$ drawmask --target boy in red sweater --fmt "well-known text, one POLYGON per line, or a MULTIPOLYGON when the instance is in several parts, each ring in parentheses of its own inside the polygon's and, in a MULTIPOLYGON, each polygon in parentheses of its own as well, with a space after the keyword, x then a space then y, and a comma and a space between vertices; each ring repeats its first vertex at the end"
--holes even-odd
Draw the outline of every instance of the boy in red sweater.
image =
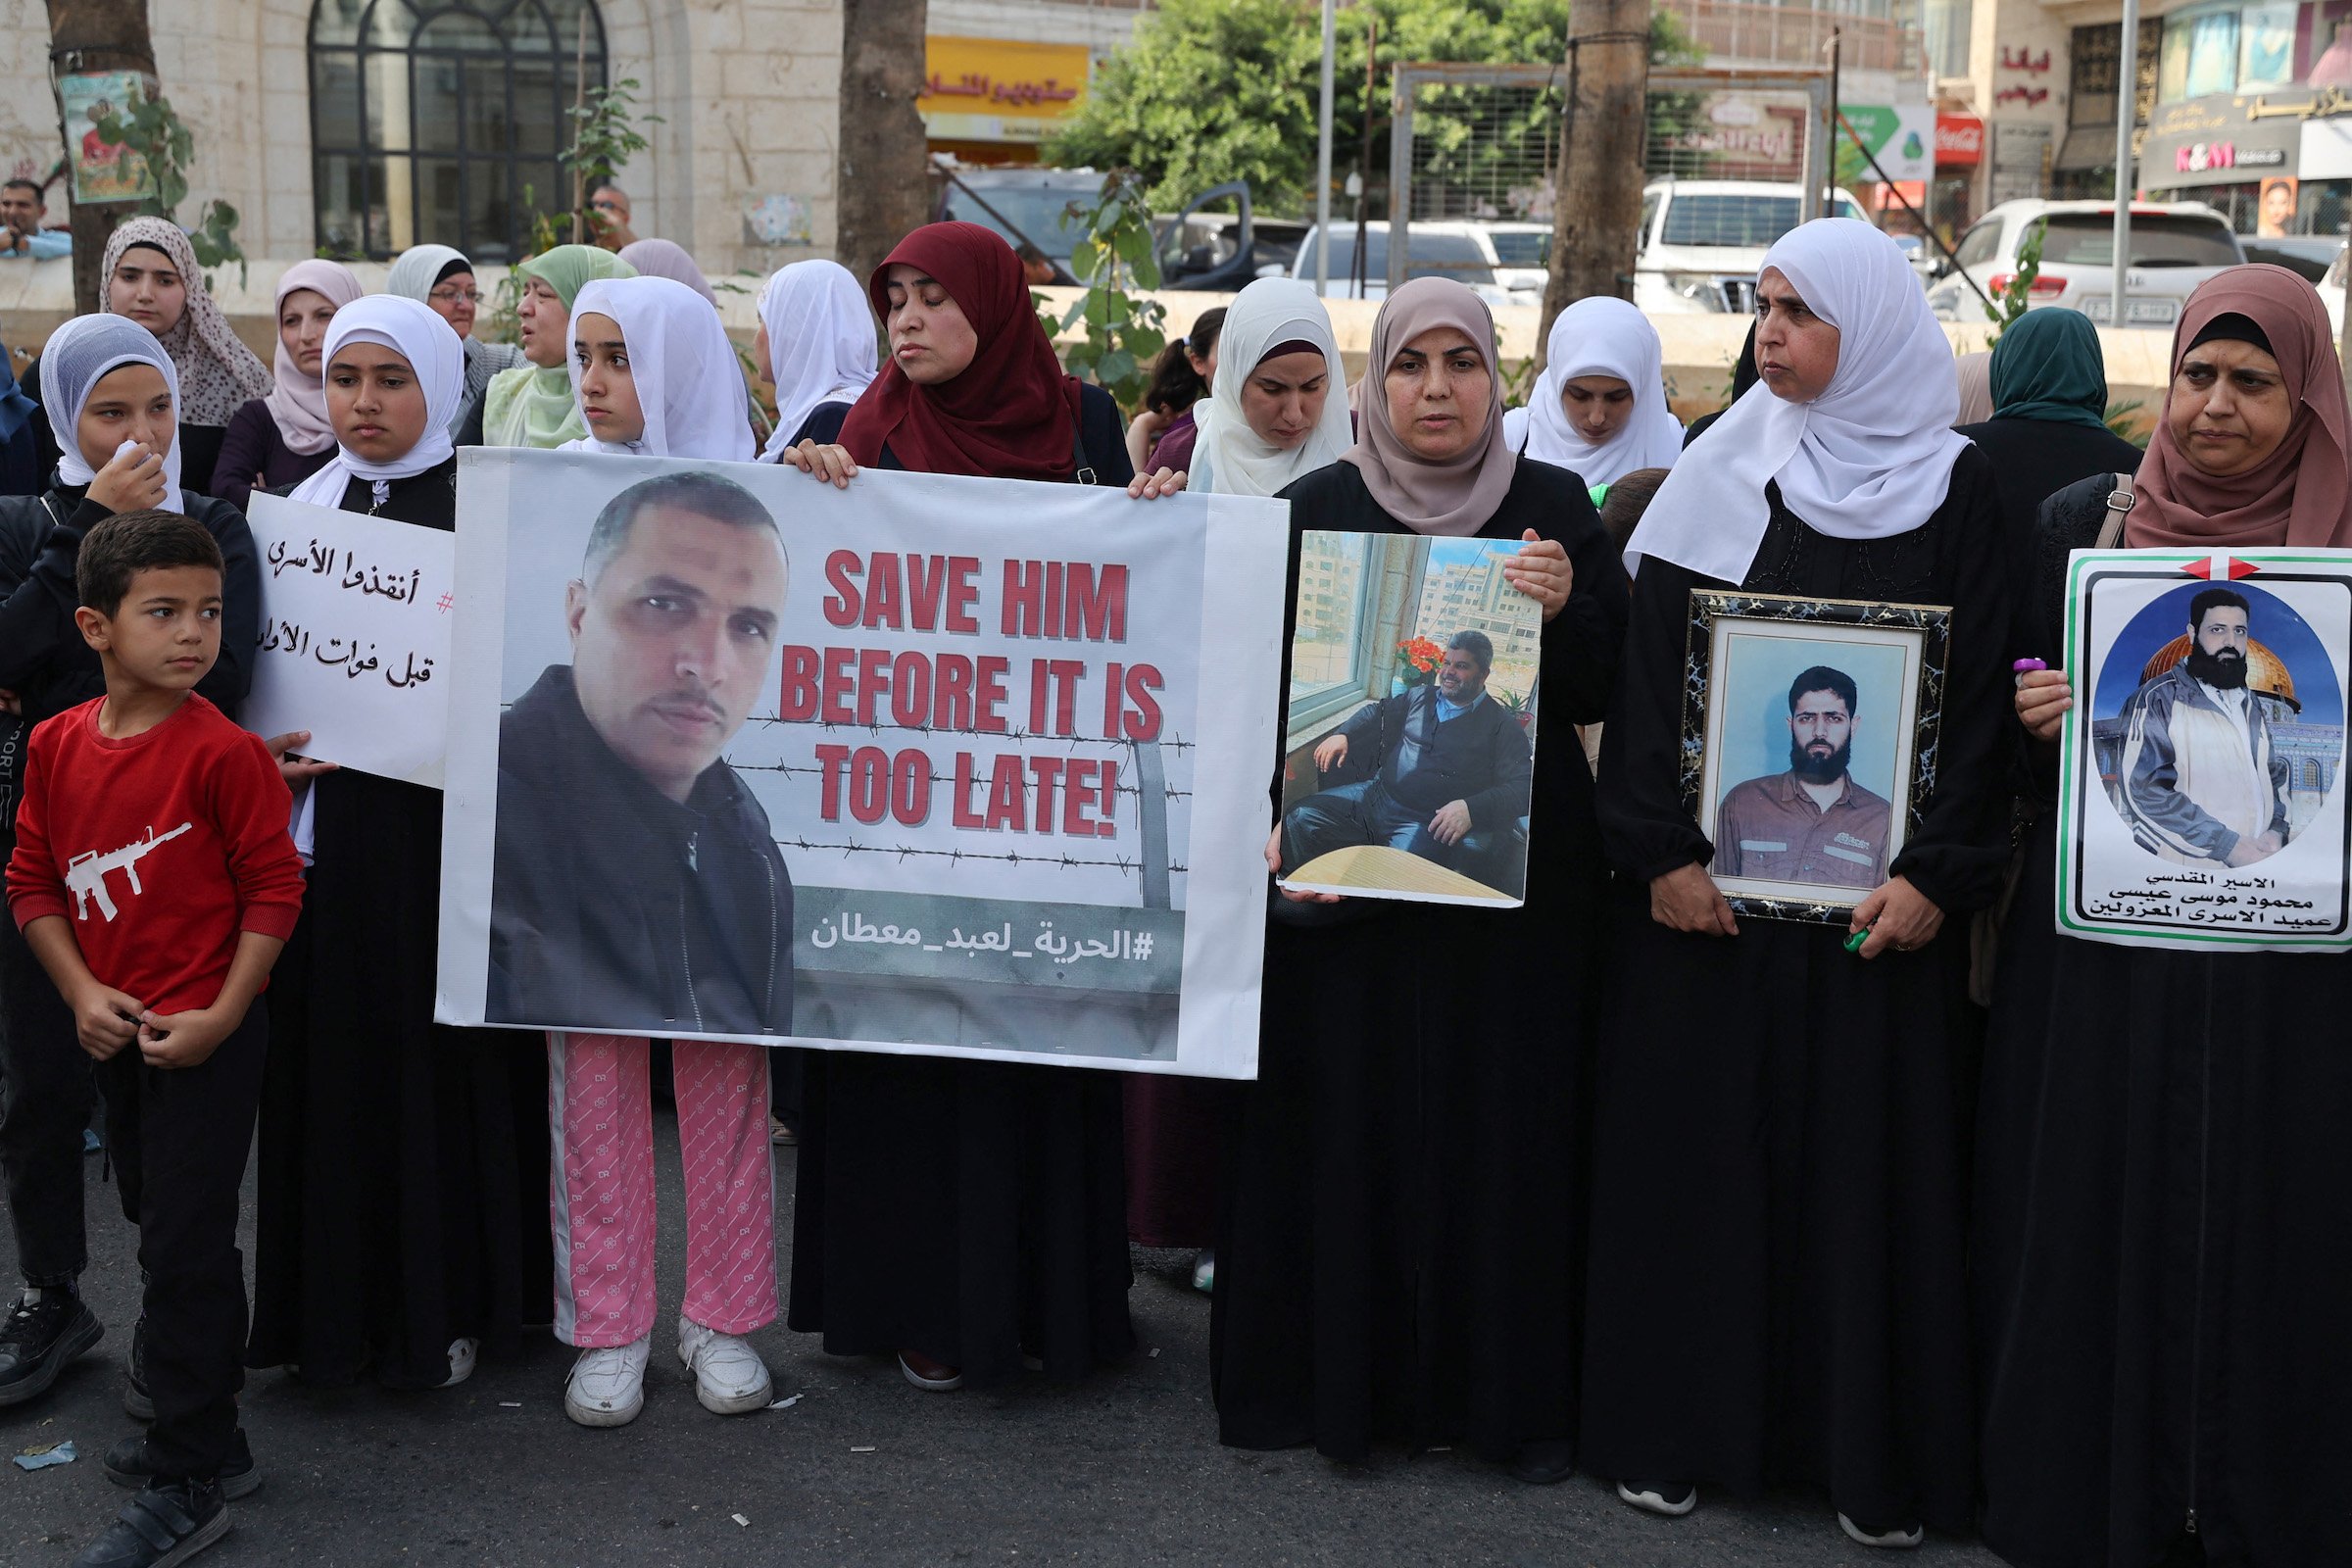
POLYGON ((50 718, 33 729, 6 889, 12 914, 73 1013, 80 1046, 95 1060, 125 1214, 138 1226, 145 1290, 144 1379, 156 1412, 150 1433, 119 1443, 106 1458, 109 1476, 143 1490, 76 1562, 76 1568, 145 1568, 189 1557, 228 1531, 225 1495, 259 1483, 235 1409, 248 1311, 236 1236, 239 1191, 259 1102, 266 1046, 266 1009, 252 1006, 300 912, 303 878, 287 830, 290 795, 266 746, 192 690, 220 655, 222 561, 211 534, 179 514, 147 511, 120 514, 93 527, 78 550, 76 624, 103 661, 107 695, 50 718))

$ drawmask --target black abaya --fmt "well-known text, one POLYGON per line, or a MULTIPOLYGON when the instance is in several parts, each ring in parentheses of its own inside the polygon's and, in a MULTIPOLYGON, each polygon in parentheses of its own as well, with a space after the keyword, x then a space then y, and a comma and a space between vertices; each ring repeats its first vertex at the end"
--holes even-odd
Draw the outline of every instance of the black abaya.
MULTIPOLYGON (((1217 1249, 1211 1365, 1223 1443, 1252 1449, 1306 1444, 1336 1458, 1361 1459, 1376 1442, 1465 1446, 1497 1462, 1574 1439, 1583 1137, 1596 991, 1601 867, 1590 770, 1571 726, 1601 717, 1616 667, 1628 598, 1623 566, 1580 480, 1566 470, 1525 460, 1480 537, 1517 540, 1527 528, 1566 546, 1574 571, 1572 596, 1541 638, 1542 743, 1535 761, 1526 906, 1515 911, 1365 900, 1313 907, 1277 903, 1267 933, 1258 1081, 1243 1088, 1217 1249)), ((1290 486, 1295 593, 1298 536, 1307 529, 1406 533, 1372 498, 1357 467, 1340 463, 1290 486)))
MULTIPOLYGON (((494 1353, 517 1348, 523 1326, 552 1320, 546 1067, 541 1037, 512 1031, 456 1029, 433 1024, 442 805, 439 792, 348 769, 316 779, 315 850, 302 920, 267 991, 272 1037, 261 1113, 255 1312, 247 1365, 296 1364, 311 1383, 344 1384, 368 1371, 392 1387, 431 1387, 448 1378, 451 1341, 476 1337, 494 1353)), ((443 529, 454 527, 455 461, 395 482, 377 516, 443 529)), ((369 512, 370 486, 355 478, 342 510, 369 512)))
MULTIPOLYGON (((2053 929, 2055 754, 2040 746, 2034 776, 2043 809, 2006 927, 1988 1035, 1980 1118, 1975 1245, 1984 1396, 1984 1540, 2019 1568, 2143 1568, 2194 1534, 2207 1563, 2319 1564, 2352 1557, 2352 1357, 2344 1328, 2352 1292, 2352 1062, 2337 1032, 2352 1009, 2352 956, 2155 952, 2057 936, 2053 929)), ((2060 658, 2059 612, 2067 551, 2095 543, 2109 487, 2095 478, 2052 498, 2042 516, 2034 627, 2054 666, 2060 658)))
MULTIPOLYGON (((1667 561, 1645 560, 1638 579, 1624 675, 1604 739, 1599 812, 1620 884, 1610 1003, 1597 1081, 1584 1437, 1589 1467, 1614 1479, 1756 1491, 1773 1481, 1824 1484, 1839 1511, 1873 1529, 1917 1524, 1962 1533, 1974 1523, 1974 1444, 1963 1253, 1975 1029, 1965 998, 1970 911, 1991 899, 2007 851, 2008 596, 1989 463, 1972 448, 1955 461, 1946 499, 1920 528, 1886 540, 1848 543, 1812 531, 1768 489, 1773 516, 1742 587, 1755 592, 1953 607, 1936 793, 1892 867, 1944 911, 1939 934, 1918 951, 1863 959, 1844 951, 1845 927, 1745 917, 1733 938, 1681 934, 1650 918, 1648 880, 1713 855, 1681 800, 1679 770, 1689 593, 1713 584, 1667 561)), ((1863 705, 1856 724, 1892 721, 1863 705)))
MULTIPOLYGON (((1125 1232, 1120 1073, 1061 1067, 810 1050, 805 1054, 788 1326, 821 1334, 827 1353, 879 1356, 909 1349, 959 1370, 975 1386, 1019 1373, 1024 1354, 1041 1359, 1049 1376, 1069 1381, 1130 1353, 1135 1343, 1126 1300, 1131 1279, 1125 1232)), ((1132 475, 1115 403, 1098 387, 1083 388, 1079 436, 1101 483, 1124 485, 1132 475)), ((878 467, 903 467, 886 446, 878 467)))

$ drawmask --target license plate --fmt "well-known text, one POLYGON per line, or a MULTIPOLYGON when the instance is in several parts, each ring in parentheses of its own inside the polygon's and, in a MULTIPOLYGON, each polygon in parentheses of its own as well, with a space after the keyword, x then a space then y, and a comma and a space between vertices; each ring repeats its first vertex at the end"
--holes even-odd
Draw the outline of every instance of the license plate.
MULTIPOLYGON (((2125 322, 2131 325, 2171 325, 2177 320, 2180 307, 2179 302, 2167 299, 2127 299, 2125 322)), ((2110 321, 2112 314, 2112 300, 2105 296, 2095 296, 2084 303, 2084 314, 2094 321, 2110 321)))

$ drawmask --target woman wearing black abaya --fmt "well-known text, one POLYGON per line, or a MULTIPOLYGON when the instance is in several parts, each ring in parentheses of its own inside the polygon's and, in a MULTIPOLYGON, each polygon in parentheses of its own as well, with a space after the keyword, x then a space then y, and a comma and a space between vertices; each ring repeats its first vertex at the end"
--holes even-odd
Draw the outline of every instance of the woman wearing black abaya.
MULTIPOLYGON (((2352 1559, 2345 1499, 2352 1471, 2352 1055, 2342 1049, 2343 1020, 2352 1014, 2352 957, 2342 954, 2199 954, 2128 948, 2054 934, 2056 731, 2072 696, 2065 671, 2027 674, 2016 693, 2042 808, 1997 969, 1979 1125, 1975 1265, 1984 1381, 1984 1540, 2020 1568, 2148 1568, 2152 1564, 2315 1565, 2352 1559)), ((2191 294, 2177 331, 2171 387, 2124 519, 2123 546, 2212 549, 2352 546, 2351 416, 2326 312, 2310 285, 2281 268, 2255 266, 2225 270, 2191 294)), ((2057 662, 2068 552, 2097 544, 2112 483, 2096 475, 2055 495, 2042 507, 2030 635, 2057 662)))
MULTIPOLYGON (((1585 1362, 1585 1459, 1634 1504, 1669 1516, 1690 1512, 1702 1482, 1745 1494, 1782 1481, 1824 1486, 1847 1535, 1872 1545, 1915 1545, 1924 1527, 1965 1533, 1974 1521, 1974 1445, 1963 1264, 1972 1028, 1966 1019, 1967 913, 1989 901, 2006 856, 2007 581, 1989 463, 1950 428, 1958 402, 1949 350, 1896 246, 1867 225, 1832 220, 1802 225, 1772 248, 1759 280, 1758 385, 1672 470, 1627 549, 1639 562, 1624 673, 1608 720, 1599 786, 1601 827, 1622 887, 1598 1076, 1585 1362), (1936 776, 1922 816, 1875 890, 1860 876, 1851 926, 1735 917, 1708 871, 1718 855, 1685 808, 1679 772, 1690 592, 1732 586, 1760 593, 1952 607, 1936 776)), ((1750 874, 1812 872, 1788 847, 1828 809, 1854 807, 1842 747, 1822 736, 1793 752, 1779 785, 1789 830, 1739 842, 1750 874)), ((1831 854, 1885 856, 1868 811, 1853 808, 1831 854)), ((1828 686, 1803 690, 1861 727, 1894 718, 1828 686)))
MULTIPOLYGON (((422 1389, 465 1381, 481 1347, 514 1350, 522 1325, 552 1318, 545 1059, 537 1036, 433 1024, 442 802, 437 791, 351 770, 314 777, 296 815, 296 843, 311 861, 303 917, 268 991, 273 1038, 261 1113, 255 1308, 248 1366, 295 1365, 308 1383, 338 1386, 368 1372, 386 1386, 422 1389)), ((461 343, 438 315, 412 299, 373 295, 340 309, 329 326, 324 381, 337 445, 330 461, 293 492, 295 500, 444 530, 454 527, 456 461, 447 425, 465 386, 461 343)))
POLYGON ((1223 1443, 1252 1449, 1310 1444, 1333 1458, 1362 1459, 1376 1442, 1465 1446, 1532 1482, 1559 1481, 1575 1462, 1583 1127, 1597 967, 1601 869, 1590 773, 1566 727, 1602 716, 1627 613, 1625 576, 1580 478, 1544 464, 1515 459, 1503 438, 1492 317, 1467 287, 1434 279, 1411 282, 1389 297, 1376 323, 1358 439, 1341 462, 1290 484, 1294 585, 1299 536, 1310 529, 1534 540, 1507 575, 1544 608, 1540 692, 1555 739, 1536 756, 1526 906, 1510 911, 1361 900, 1278 902, 1267 934, 1259 1080, 1244 1090, 1217 1250, 1211 1366, 1223 1443))
MULTIPOLYGON (((1012 1376, 1030 1356, 1054 1378, 1071 1381, 1131 1352, 1119 1074, 1058 1067, 813 1051, 806 1054, 788 1324, 842 1355, 894 1354, 913 1386, 940 1393, 1012 1376)), ((1131 495, 1180 489, 1181 474, 1133 481, 1116 406, 1105 392, 1066 377, 1029 304, 1017 258, 994 231, 965 222, 922 226, 900 242, 869 279, 869 295, 889 333, 890 363, 851 409, 835 446, 807 441, 785 450, 781 461, 846 486, 861 466, 1067 482, 1128 483, 1131 495)))

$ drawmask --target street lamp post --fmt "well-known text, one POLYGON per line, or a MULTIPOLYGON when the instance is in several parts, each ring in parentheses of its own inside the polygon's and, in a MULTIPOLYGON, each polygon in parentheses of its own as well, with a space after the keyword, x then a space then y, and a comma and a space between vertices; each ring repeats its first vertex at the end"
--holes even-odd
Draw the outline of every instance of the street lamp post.
POLYGON ((2122 31, 2118 86, 2116 173, 2112 287, 2110 325, 2117 328, 2126 326, 2132 198, 2133 187, 2132 132, 2136 116, 2136 95, 2138 13, 2137 0, 2123 0, 2122 31))
POLYGON ((1317 178, 1316 187, 1316 285, 1318 296, 1328 293, 1331 208, 1330 195, 1333 156, 1333 126, 1335 84, 1335 0, 1321 0, 1321 60, 1317 178))

